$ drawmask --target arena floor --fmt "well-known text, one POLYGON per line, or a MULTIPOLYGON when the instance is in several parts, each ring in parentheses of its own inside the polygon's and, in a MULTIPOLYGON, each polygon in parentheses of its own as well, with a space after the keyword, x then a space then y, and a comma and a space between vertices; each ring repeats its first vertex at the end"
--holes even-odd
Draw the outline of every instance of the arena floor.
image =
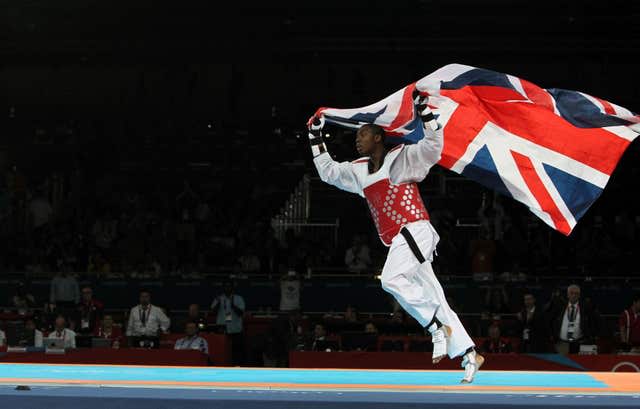
POLYGON ((32 408, 111 408, 306 408, 386 408, 395 407, 454 408, 515 407, 520 408, 559 407, 640 408, 640 373, 482 371, 472 385, 460 385, 461 371, 437 371, 290 369, 83 365, 0 364, 0 402, 13 409, 32 408), (28 390, 17 390, 18 385, 29 386, 28 390))

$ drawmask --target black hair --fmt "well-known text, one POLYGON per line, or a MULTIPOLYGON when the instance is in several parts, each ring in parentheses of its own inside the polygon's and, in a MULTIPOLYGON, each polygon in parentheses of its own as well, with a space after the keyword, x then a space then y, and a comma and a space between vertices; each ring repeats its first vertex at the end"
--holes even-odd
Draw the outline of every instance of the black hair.
POLYGON ((198 332, 200 331, 199 322, 198 322, 194 320, 190 320, 185 323, 185 328, 190 324, 194 324, 196 328, 196 332, 198 332))
POLYGON ((365 130, 371 132, 373 136, 379 135, 381 138, 381 142, 384 143, 386 138, 386 134, 384 129, 380 126, 376 124, 365 124, 360 127, 360 130, 365 130))

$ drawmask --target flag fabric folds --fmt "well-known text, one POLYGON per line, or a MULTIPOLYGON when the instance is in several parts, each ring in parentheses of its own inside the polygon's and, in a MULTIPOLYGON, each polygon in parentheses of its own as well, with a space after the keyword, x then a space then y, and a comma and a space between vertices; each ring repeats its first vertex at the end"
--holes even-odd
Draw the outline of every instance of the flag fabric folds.
POLYGON ((443 67, 378 102, 361 108, 349 109, 319 108, 315 115, 324 117, 326 122, 355 129, 365 123, 376 123, 385 129, 389 138, 400 143, 415 143, 423 137, 422 127, 414 105, 415 95, 428 96, 428 103, 443 131, 444 145, 440 165, 523 203, 547 224, 566 235, 570 234, 577 222, 600 195, 625 150, 640 132, 640 117, 627 109, 585 93, 561 89, 544 89, 515 76, 459 64, 452 64, 443 67))

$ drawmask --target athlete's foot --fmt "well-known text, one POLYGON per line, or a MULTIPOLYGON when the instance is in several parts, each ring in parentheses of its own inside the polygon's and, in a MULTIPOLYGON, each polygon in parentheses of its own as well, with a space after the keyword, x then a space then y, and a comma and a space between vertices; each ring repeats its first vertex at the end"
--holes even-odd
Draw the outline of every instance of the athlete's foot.
POLYGON ((443 358, 447 356, 447 338, 451 336, 452 330, 448 325, 443 325, 431 333, 433 345, 432 361, 433 365, 439 363, 443 358))
POLYGON ((462 367, 464 368, 465 372, 464 378, 461 381, 461 383, 472 383, 476 374, 485 361, 484 357, 475 352, 477 351, 473 350, 464 355, 462 363, 462 367))

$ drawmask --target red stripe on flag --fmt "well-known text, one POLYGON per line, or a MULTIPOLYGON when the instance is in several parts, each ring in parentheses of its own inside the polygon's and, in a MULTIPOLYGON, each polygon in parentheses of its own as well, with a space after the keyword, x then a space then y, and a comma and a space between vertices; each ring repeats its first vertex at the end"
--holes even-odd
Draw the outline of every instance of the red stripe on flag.
POLYGON ((616 115, 615 109, 613 107, 608 101, 595 97, 594 98, 603 105, 605 112, 606 113, 610 115, 616 115))
POLYGON ((414 82, 405 88, 402 98, 401 106, 400 107, 398 113, 394 119, 384 130, 393 131, 397 128, 403 126, 407 123, 413 118, 414 112, 413 92, 416 86, 414 82))
POLYGON ((471 87, 465 87, 459 90, 442 90, 441 94, 457 102, 459 106, 445 127, 445 141, 443 155, 452 156, 451 165, 465 152, 466 145, 447 152, 446 130, 450 127, 461 128, 462 136, 452 135, 451 140, 462 138, 455 143, 470 142, 488 120, 513 134, 583 163, 606 174, 610 175, 630 142, 627 140, 601 128, 578 128, 549 110, 535 104, 478 99, 471 87), (455 126, 455 121, 461 121, 460 126, 455 126), (463 128, 467 126, 473 126, 473 130, 463 128))
POLYGON ((502 101, 525 100, 524 96, 514 89, 502 87, 482 85, 477 85, 475 86, 468 87, 479 99, 484 100, 498 101, 502 101))
POLYGON ((531 160, 527 157, 511 150, 511 153, 519 170, 522 175, 525 182, 540 206, 542 210, 550 215, 555 225, 555 229, 566 235, 570 235, 571 229, 567 221, 558 208, 533 166, 531 160))
POLYGON ((443 150, 441 156, 441 160, 437 163, 450 170, 456 162, 463 156, 469 145, 476 137, 487 121, 485 117, 479 114, 477 109, 464 105, 459 105, 447 122, 443 130, 443 150))
POLYGON ((554 106, 552 98, 545 90, 525 80, 520 79, 521 84, 528 98, 535 103, 553 112, 554 110, 554 106))

